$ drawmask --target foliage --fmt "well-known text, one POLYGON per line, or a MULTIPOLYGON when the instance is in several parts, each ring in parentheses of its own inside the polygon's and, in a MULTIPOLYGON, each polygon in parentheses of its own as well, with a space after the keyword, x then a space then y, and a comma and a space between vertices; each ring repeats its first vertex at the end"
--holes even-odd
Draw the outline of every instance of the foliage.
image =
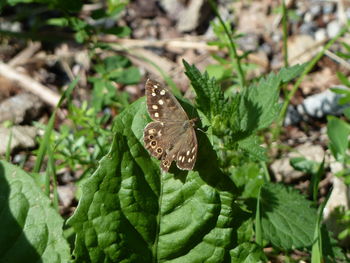
MULTIPOLYGON (((254 210, 249 200, 257 197, 258 192, 256 186, 252 185, 245 189, 244 182, 246 178, 254 181, 261 173, 259 167, 252 165, 247 175, 242 177, 237 188, 227 175, 221 172, 217 153, 207 135, 198 133, 199 153, 195 169, 188 172, 180 172, 174 167, 167 173, 160 174, 159 162, 151 158, 143 146, 142 131, 148 121, 144 98, 137 101, 123 111, 117 118, 114 125, 115 137, 109 153, 104 157, 94 175, 85 182, 82 191, 82 198, 74 215, 69 221, 77 233, 74 254, 78 261, 107 262, 119 261, 144 262, 156 261, 177 262, 201 262, 212 259, 216 262, 226 262, 247 259, 248 251, 251 251, 250 257, 264 261, 264 255, 260 247, 253 244, 252 221, 254 210), (236 202, 237 195, 243 194, 246 199, 236 202), (101 210, 102 199, 104 204, 101 210)), ((262 226, 265 241, 272 243, 277 249, 308 248, 312 245, 315 226, 317 218, 316 210, 311 207, 311 203, 294 190, 270 183, 263 186, 261 193, 262 226), (306 217, 300 218, 301 213, 306 217)), ((275 100, 275 94, 264 97, 254 85, 249 92, 234 95, 240 99, 227 98, 224 104, 215 81, 200 73, 196 68, 185 63, 188 75, 193 81, 193 86, 199 95, 197 101, 200 116, 205 117, 209 123, 227 109, 237 109, 236 114, 247 114, 246 104, 239 102, 245 99, 261 105, 262 110, 255 113, 256 118, 255 127, 247 125, 245 120, 239 126, 242 131, 247 127, 252 127, 250 137, 255 132, 266 127, 274 119, 263 109, 267 108, 272 116, 277 116, 268 100, 275 100), (258 102, 258 97, 265 98, 263 102, 258 102), (230 103, 241 103, 234 108, 230 103)), ((258 85, 266 85, 264 90, 277 93, 279 89, 274 86, 282 82, 284 74, 277 74, 261 80, 258 85)), ((232 172, 232 179, 245 173, 248 167, 238 166, 232 172)), ((224 133, 215 133, 217 137, 224 133)))
POLYGON ((89 80, 93 85, 92 99, 92 103, 95 109, 99 111, 104 107, 108 105, 111 106, 115 106, 119 108, 124 108, 129 104, 128 99, 128 94, 123 92, 118 91, 118 89, 114 83, 118 83, 127 85, 139 83, 141 77, 139 71, 136 67, 132 66, 130 61, 125 57, 117 55, 115 56, 111 56, 104 59, 99 63, 94 66, 94 70, 97 72, 98 76, 89 78, 89 80))
POLYGON ((87 104, 85 101, 82 106, 78 107, 73 104, 69 104, 69 112, 67 116, 68 124, 64 124, 59 127, 59 130, 52 139, 52 143, 55 145, 54 150, 54 159, 58 161, 57 170, 63 168, 69 168, 73 171, 81 168, 85 173, 90 174, 97 166, 99 159, 107 153, 107 146, 112 137, 111 132, 103 127, 110 118, 109 114, 98 114, 94 108, 88 108, 87 104))
MULTIPOLYGON (((95 65, 93 69, 96 75, 88 80, 93 84, 92 106, 85 102, 81 108, 69 103, 68 119, 73 125, 61 125, 58 132, 53 131, 56 110, 51 118, 39 151, 35 173, 29 176, 23 171, 4 162, 0 163, 1 194, 4 207, 2 249, 0 261, 23 262, 23 258, 46 262, 69 262, 71 257, 66 240, 62 236, 62 220, 50 206, 49 200, 34 183, 35 179, 40 179, 39 171, 46 152, 49 157, 47 174, 54 174, 57 169, 68 167, 73 170, 82 169, 87 176, 82 187, 78 208, 66 223, 74 229, 74 241, 72 245, 74 262, 267 262, 264 246, 271 246, 278 252, 297 248, 313 254, 315 258, 337 261, 342 255, 327 233, 325 226, 321 222, 321 213, 323 206, 317 210, 314 204, 292 188, 269 182, 265 163, 268 159, 261 135, 280 115, 279 92, 282 85, 305 73, 305 66, 296 65, 247 83, 244 76, 250 65, 241 63, 248 53, 238 56, 233 41, 239 36, 233 34, 230 25, 222 21, 213 27, 220 40, 213 44, 229 50, 229 60, 215 55, 218 64, 207 68, 212 72, 202 74, 196 67, 184 61, 185 69, 197 96, 194 107, 183 101, 185 108, 199 116, 205 133, 197 133, 199 147, 196 165, 193 171, 179 171, 174 165, 168 173, 161 173, 158 160, 151 157, 143 146, 143 130, 149 120, 144 97, 129 105, 127 96, 116 88, 117 84, 134 84, 140 82, 140 72, 124 57, 119 55, 100 58, 94 51, 98 47, 108 50, 109 46, 97 40, 100 33, 113 33, 120 37, 127 35, 131 31, 126 27, 107 28, 104 23, 89 23, 75 14, 82 8, 82 2, 52 1, 8 0, 6 4, 30 3, 45 4, 59 12, 56 18, 38 22, 39 26, 49 25, 56 29, 67 27, 73 31, 77 42, 89 45, 95 65), (115 119, 112 134, 104 129, 110 116, 106 113, 99 115, 108 105, 122 110, 115 119), (11 242, 18 232, 20 238, 19 243, 11 242), (223 85, 227 80, 230 89, 223 85), (231 74, 236 69, 237 76, 231 74), (235 82, 241 85, 238 89, 235 82)), ((347 165, 349 124, 341 119, 330 116, 328 130, 331 149, 337 160, 347 165), (335 130, 340 130, 340 136, 336 135, 335 130)), ((119 1, 106 1, 107 9, 94 12, 93 20, 117 19, 125 4, 119 1)), ((303 159, 293 160, 296 168, 318 177, 324 172, 324 163, 319 164, 303 159)), ((47 175, 45 192, 49 195, 50 179, 47 175)), ((313 190, 317 189, 317 180, 313 185, 313 190)), ((66 93, 60 102, 69 97, 66 93)))
POLYGON ((0 262, 55 262, 69 262, 70 258, 70 250, 67 242, 64 238, 62 233, 63 221, 61 217, 51 206, 49 198, 45 196, 41 189, 34 183, 33 178, 21 169, 1 160, 0 163, 0 204, 1 210, 0 219, 1 219, 0 234, 0 262))

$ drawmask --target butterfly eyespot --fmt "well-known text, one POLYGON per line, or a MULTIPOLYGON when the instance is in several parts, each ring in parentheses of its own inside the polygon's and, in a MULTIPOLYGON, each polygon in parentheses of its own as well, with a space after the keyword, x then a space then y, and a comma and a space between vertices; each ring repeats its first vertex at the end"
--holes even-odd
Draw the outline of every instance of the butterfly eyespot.
POLYGON ((151 146, 156 146, 157 144, 158 143, 154 140, 152 141, 151 142, 151 146))
POLYGON ((152 135, 150 135, 149 138, 151 140, 155 137, 152 135))
POLYGON ((166 159, 164 162, 163 160, 163 165, 166 166, 168 166, 169 163, 166 159))
POLYGON ((163 152, 162 148, 157 148, 157 153, 161 154, 163 152))

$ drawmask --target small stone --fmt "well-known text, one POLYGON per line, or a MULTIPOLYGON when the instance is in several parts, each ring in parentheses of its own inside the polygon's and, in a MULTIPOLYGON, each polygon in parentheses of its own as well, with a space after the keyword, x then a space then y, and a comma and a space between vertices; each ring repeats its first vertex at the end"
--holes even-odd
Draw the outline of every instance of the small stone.
POLYGON ((315 33, 315 37, 314 35, 316 41, 322 41, 326 39, 327 37, 327 31, 323 28, 318 29, 315 33))
POLYGON ((335 8, 335 4, 331 2, 325 2, 323 5, 322 11, 323 9, 323 14, 330 14, 334 12, 335 8))
POLYGON ((257 34, 251 33, 250 33, 243 35, 241 38, 237 39, 237 42, 241 49, 245 51, 256 51, 258 47, 259 42, 259 38, 257 34))
POLYGON ((294 106, 290 105, 289 105, 287 109, 286 118, 285 116, 284 125, 285 126, 293 125, 298 123, 302 120, 302 116, 299 113, 295 108, 294 106))
POLYGON ((340 26, 339 22, 336 20, 334 20, 329 23, 328 22, 327 29, 327 33, 329 37, 329 38, 333 38, 334 37, 339 33, 341 27, 340 26))
POLYGON ((310 96, 303 101, 303 103, 297 106, 297 111, 302 115, 308 114, 306 115, 316 118, 321 118, 329 114, 336 115, 341 113, 344 107, 339 105, 338 101, 341 95, 335 93, 329 90, 325 90, 327 91, 321 93, 310 96))
POLYGON ((39 114, 43 106, 43 104, 37 96, 27 93, 21 93, 17 95, 9 98, 0 103, 0 123, 8 120, 13 122, 17 124, 35 119, 39 114))
POLYGON ((14 126, 10 128, 0 127, 0 153, 1 155, 6 153, 8 144, 10 137, 12 135, 10 149, 11 150, 15 148, 31 148, 35 146, 36 144, 35 138, 37 134, 37 130, 35 127, 27 126, 14 126))
POLYGON ((309 23, 313 21, 314 16, 309 12, 308 12, 306 13, 305 13, 304 17, 304 21, 305 23, 309 23))
POLYGON ((321 5, 314 2, 315 3, 311 5, 310 8, 310 12, 313 16, 317 16, 321 14, 321 5))
POLYGON ((303 23, 300 27, 300 34, 303 35, 313 35, 317 27, 316 26, 314 22, 310 22, 308 23, 303 23))

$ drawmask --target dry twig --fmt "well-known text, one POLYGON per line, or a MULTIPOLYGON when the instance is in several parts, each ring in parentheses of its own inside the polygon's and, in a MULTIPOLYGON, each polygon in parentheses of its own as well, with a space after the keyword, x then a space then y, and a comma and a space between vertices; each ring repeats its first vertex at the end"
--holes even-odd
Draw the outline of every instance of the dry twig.
POLYGON ((21 87, 34 94, 41 98, 41 99, 47 103, 52 106, 56 106, 60 98, 59 94, 56 93, 46 87, 40 83, 39 83, 32 78, 28 76, 17 71, 11 67, 4 63, 0 61, 0 74, 5 78, 18 82, 18 83, 21 87))

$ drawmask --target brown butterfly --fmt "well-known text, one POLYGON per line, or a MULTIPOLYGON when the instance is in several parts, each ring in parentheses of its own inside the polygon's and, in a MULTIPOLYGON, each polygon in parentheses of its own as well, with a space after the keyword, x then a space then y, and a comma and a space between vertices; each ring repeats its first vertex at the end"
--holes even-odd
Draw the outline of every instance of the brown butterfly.
POLYGON ((183 170, 192 170, 195 164, 196 160, 198 146, 194 126, 195 119, 189 119, 185 111, 172 93, 158 82, 148 79, 145 86, 147 102, 147 107, 149 114, 153 121, 148 124, 144 129, 144 141, 146 149, 150 152, 150 154, 161 160, 160 166, 164 171, 168 171, 173 161, 176 161, 177 167, 183 170))

